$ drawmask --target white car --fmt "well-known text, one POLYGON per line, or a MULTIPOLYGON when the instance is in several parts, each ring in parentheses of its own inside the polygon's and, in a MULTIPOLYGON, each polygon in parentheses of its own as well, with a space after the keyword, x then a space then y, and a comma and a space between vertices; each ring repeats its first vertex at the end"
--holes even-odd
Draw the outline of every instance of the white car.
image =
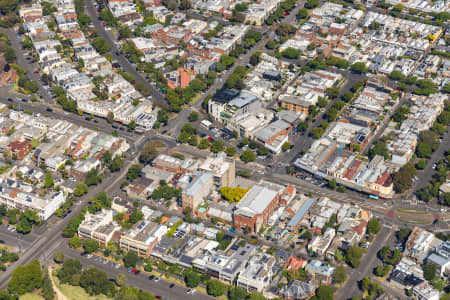
POLYGON ((196 291, 197 290, 191 288, 187 290, 187 294, 191 295, 195 293, 196 291))

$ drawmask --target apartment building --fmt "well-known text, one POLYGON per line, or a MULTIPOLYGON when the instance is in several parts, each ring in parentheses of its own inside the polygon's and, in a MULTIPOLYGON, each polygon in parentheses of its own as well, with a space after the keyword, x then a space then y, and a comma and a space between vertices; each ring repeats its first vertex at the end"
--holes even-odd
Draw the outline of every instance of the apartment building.
POLYGON ((80 225, 78 229, 78 237, 86 239, 94 239, 101 245, 107 246, 107 245, 112 239, 115 233, 120 231, 120 226, 113 221, 113 210, 103 210, 95 214, 86 213, 84 220, 80 225))

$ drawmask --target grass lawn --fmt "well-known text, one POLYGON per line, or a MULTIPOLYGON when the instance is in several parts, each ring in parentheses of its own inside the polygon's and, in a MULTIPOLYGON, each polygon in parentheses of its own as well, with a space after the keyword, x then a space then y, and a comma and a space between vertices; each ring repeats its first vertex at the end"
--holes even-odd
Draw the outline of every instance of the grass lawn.
POLYGON ((416 209, 398 209, 399 212, 407 213, 420 214, 428 214, 428 212, 424 210, 416 209))
POLYGON ((198 93, 191 99, 190 104, 194 104, 199 101, 202 97, 203 96, 199 93, 198 93))
POLYGON ((44 300, 44 298, 37 294, 31 293, 27 293, 19 297, 19 300, 44 300))
POLYGON ((405 218, 399 217, 399 220, 402 222, 413 224, 431 224, 431 221, 425 220, 417 220, 405 218))
POLYGON ((54 280, 55 284, 59 289, 68 299, 73 300, 106 300, 111 299, 104 295, 91 296, 84 291, 84 289, 78 286, 73 286, 66 284, 60 284, 58 279, 57 277, 52 275, 54 280))

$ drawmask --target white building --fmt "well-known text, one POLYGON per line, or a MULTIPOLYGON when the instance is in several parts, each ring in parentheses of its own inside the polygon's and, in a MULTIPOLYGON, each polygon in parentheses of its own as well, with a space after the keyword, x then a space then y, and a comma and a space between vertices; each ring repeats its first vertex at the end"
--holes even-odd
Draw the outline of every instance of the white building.
POLYGON ((0 179, 0 204, 6 205, 8 209, 19 209, 20 211, 24 211, 28 209, 34 210, 41 219, 46 220, 52 216, 55 212, 65 201, 65 197, 63 192, 57 192, 51 193, 43 197, 41 197, 34 193, 32 193, 33 188, 29 185, 21 183, 12 179, 0 179))
POLYGON ((240 274, 237 281, 237 285, 243 288, 248 292, 253 292, 255 291, 262 292, 270 283, 273 275, 272 270, 275 263, 275 258, 272 256, 265 253, 261 253, 250 258, 244 270, 240 274))

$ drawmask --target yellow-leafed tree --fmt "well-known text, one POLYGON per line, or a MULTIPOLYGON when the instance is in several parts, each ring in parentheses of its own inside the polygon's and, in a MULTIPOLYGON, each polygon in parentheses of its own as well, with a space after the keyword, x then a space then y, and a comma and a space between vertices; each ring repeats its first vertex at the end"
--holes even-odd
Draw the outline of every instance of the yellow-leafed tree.
POLYGON ((238 186, 234 188, 228 187, 222 187, 220 190, 220 192, 223 198, 227 200, 231 203, 235 202, 239 202, 242 198, 248 192, 249 188, 245 189, 244 189, 239 186, 238 186))

